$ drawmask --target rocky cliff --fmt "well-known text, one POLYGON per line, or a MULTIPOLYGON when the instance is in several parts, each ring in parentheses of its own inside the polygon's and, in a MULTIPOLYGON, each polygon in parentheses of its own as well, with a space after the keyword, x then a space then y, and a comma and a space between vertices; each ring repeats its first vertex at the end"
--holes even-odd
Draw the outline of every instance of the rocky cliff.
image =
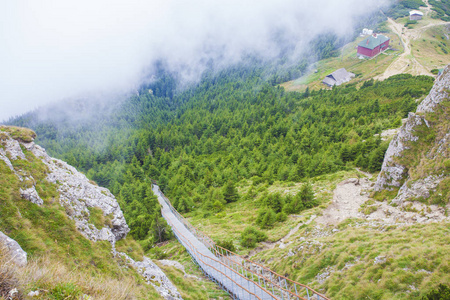
POLYGON ((444 204, 449 202, 448 186, 450 163, 449 158, 450 138, 449 125, 450 121, 449 112, 450 64, 437 79, 430 93, 420 104, 415 113, 410 113, 406 122, 390 143, 383 162, 382 168, 375 185, 375 191, 389 190, 394 192, 398 191, 393 203, 400 204, 406 200, 419 200, 427 202, 431 198, 431 203, 444 204))
POLYGON ((93 241, 102 240, 106 240, 112 243, 125 237, 129 231, 129 229, 119 205, 116 199, 107 189, 99 187, 88 180, 86 176, 64 162, 60 160, 50 157, 43 148, 37 145, 31 140, 18 138, 14 140, 12 133, 8 132, 7 127, 2 127, 2 146, 0 149, 0 157, 23 184, 20 193, 23 198, 28 200, 37 205, 42 205, 43 201, 36 190, 35 185, 36 179, 19 167, 15 168, 12 161, 27 159, 24 151, 28 151, 43 162, 47 167, 47 173, 46 180, 57 185, 60 196, 59 199, 60 204, 64 207, 69 217, 74 220, 77 228, 85 237, 93 241), (110 221, 101 228, 97 228, 92 222, 91 214, 93 208, 100 209, 105 217, 110 221))

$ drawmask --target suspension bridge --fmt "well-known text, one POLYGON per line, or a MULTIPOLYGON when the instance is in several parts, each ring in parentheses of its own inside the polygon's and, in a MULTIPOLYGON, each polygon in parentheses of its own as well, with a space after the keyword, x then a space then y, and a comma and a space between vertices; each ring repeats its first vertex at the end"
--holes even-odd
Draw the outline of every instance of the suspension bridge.
POLYGON ((295 300, 299 299, 308 300, 329 300, 328 298, 307 286, 293 281, 268 269, 261 265, 244 258, 232 252, 217 245, 206 235, 194 227, 177 212, 156 184, 152 184, 152 188, 161 206, 162 215, 171 227, 174 234, 178 240, 186 249, 194 261, 206 276, 219 285, 223 289, 228 292, 233 299, 247 300, 295 300))

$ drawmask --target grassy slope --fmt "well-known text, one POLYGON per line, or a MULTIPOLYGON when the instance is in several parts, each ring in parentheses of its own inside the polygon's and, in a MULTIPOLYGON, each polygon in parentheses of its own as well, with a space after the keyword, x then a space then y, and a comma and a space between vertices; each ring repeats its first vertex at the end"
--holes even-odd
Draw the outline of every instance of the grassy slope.
POLYGON ((350 82, 360 81, 364 81, 383 73, 396 57, 403 50, 397 35, 390 33, 389 34, 385 34, 391 38, 390 46, 399 49, 399 51, 393 51, 389 50, 373 59, 363 60, 359 59, 356 55, 357 44, 362 41, 365 37, 359 37, 354 41, 341 48, 341 56, 330 58, 317 62, 314 68, 318 72, 313 72, 298 79, 281 84, 287 91, 302 91, 308 87, 311 89, 320 89, 324 87, 321 82, 325 76, 340 68, 345 68, 350 72, 355 73, 357 76, 350 82))
POLYGON ((40 289, 49 291, 43 295, 47 298, 56 295, 58 287, 69 285, 73 285, 73 289, 66 292, 73 295, 80 293, 85 293, 100 299, 125 299, 129 297, 138 297, 144 299, 156 299, 160 297, 151 286, 144 284, 139 275, 131 269, 125 266, 125 262, 111 256, 111 245, 105 241, 95 243, 86 239, 76 230, 74 222, 68 218, 63 207, 59 205, 57 187, 45 180, 47 169, 42 162, 29 152, 25 151, 27 159, 12 161, 15 169, 21 169, 22 175, 32 175, 36 183, 36 189, 45 203, 42 207, 20 198, 19 188, 28 186, 30 182, 21 182, 4 163, 0 160, 0 230, 16 240, 28 254, 30 262, 26 268, 13 270, 20 282, 19 289, 25 294, 32 290, 40 289), (114 287, 120 282, 124 283, 121 295, 117 294, 118 289, 114 287))
POLYGON ((303 228, 289 239, 294 242, 285 249, 274 249, 259 253, 254 259, 260 260, 279 273, 287 275, 292 279, 312 286, 320 290, 333 299, 393 299, 418 298, 440 283, 447 284, 450 280, 450 229, 448 224, 439 224, 415 225, 402 227, 375 224, 369 225, 360 220, 351 220, 338 225, 340 231, 333 233, 332 229, 316 230, 314 223, 303 228), (324 282, 319 282, 317 275, 322 275, 324 282), (289 251, 295 252, 294 256, 288 256, 289 251))
MULTIPOLYGON (((276 182, 272 185, 260 184, 256 186, 254 190, 256 195, 254 198, 246 199, 246 195, 250 186, 250 182, 244 181, 238 189, 243 200, 233 203, 227 204, 224 211, 216 214, 208 214, 198 211, 186 215, 191 223, 217 241, 232 239, 237 247, 238 253, 245 255, 250 250, 240 246, 238 241, 244 228, 255 223, 260 205, 258 200, 264 192, 273 193, 289 194, 293 195, 297 194, 300 190, 302 183, 284 183, 276 182)), ((316 197, 322 204, 317 208, 305 211, 300 216, 291 214, 285 222, 276 224, 273 228, 267 230, 268 241, 273 242, 277 241, 288 234, 290 230, 296 226, 299 222, 305 222, 313 214, 326 207, 326 204, 332 199, 332 195, 331 191, 335 188, 336 184, 348 178, 354 177, 358 176, 356 171, 352 172, 343 171, 333 174, 324 175, 312 179, 313 187, 316 193, 316 197)))
POLYGON ((412 42, 412 52, 419 62, 430 69, 441 68, 445 65, 450 61, 450 42, 448 38, 449 31, 445 29, 445 26, 437 26, 425 30, 422 35, 412 42), (444 50, 448 52, 446 54, 444 50))
MULTIPOLYGON (((321 83, 322 79, 327 75, 336 70, 343 67, 358 76, 350 82, 359 81, 363 81, 382 74, 388 67, 404 49, 397 34, 390 32, 385 35, 391 38, 390 46, 399 51, 393 51, 389 50, 380 55, 376 58, 367 60, 361 60, 357 58, 356 53, 357 44, 365 38, 361 37, 341 48, 341 56, 327 59, 318 62, 311 73, 304 76, 298 79, 281 84, 287 91, 303 91, 308 87, 311 89, 319 89, 324 87, 321 83)), ((414 29, 415 31, 411 40, 411 53, 410 58, 416 58, 428 71, 437 68, 441 68, 449 62, 450 58, 450 46, 448 25, 442 25, 429 27, 425 27, 443 22, 436 20, 426 16, 416 24, 409 25, 405 30, 414 29)), ((405 24, 409 19, 409 17, 396 19, 396 23, 405 24)), ((380 27, 388 28, 386 25, 380 27)))
MULTIPOLYGON (((400 299, 421 297, 440 284, 450 282, 450 228, 448 223, 420 224, 407 226, 382 224, 355 219, 345 221, 336 227, 320 228, 314 221, 307 225, 302 225, 299 230, 283 243, 288 244, 285 249, 265 247, 260 243, 257 247, 260 252, 253 256, 252 260, 258 261, 277 272, 299 282, 309 285, 323 292, 332 299, 400 299), (374 263, 377 256, 382 263, 374 263), (317 281, 321 273, 324 281, 317 281)), ((232 239, 240 255, 249 254, 250 250, 239 245, 239 236, 243 229, 250 224, 254 225, 258 209, 257 200, 242 200, 228 205, 223 212, 205 218, 202 214, 191 216, 190 221, 215 240, 232 239)), ((300 222, 305 223, 314 214, 319 215, 332 198, 331 190, 342 180, 357 176, 357 172, 340 172, 335 174, 323 176, 313 179, 313 186, 317 197, 323 203, 318 207, 303 212, 298 216, 290 216, 286 222, 278 223, 266 232, 270 241, 276 241, 283 237, 300 222)), ((283 186, 276 183, 268 190, 290 193, 297 193, 300 184, 287 185, 283 186)), ((247 186, 242 186, 240 190, 241 197, 245 196, 247 186)), ((257 194, 256 199, 263 193, 261 189, 257 194)))

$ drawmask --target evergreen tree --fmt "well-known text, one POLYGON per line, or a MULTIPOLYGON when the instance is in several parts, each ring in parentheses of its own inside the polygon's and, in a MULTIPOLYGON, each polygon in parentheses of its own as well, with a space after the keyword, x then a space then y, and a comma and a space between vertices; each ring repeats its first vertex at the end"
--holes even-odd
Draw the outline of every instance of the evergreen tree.
POLYGON ((171 235, 171 231, 170 228, 162 216, 158 213, 154 213, 151 217, 151 222, 150 231, 154 242, 160 243, 170 239, 171 235))
POLYGON ((239 196, 233 182, 230 179, 223 188, 223 196, 227 204, 228 203, 229 203, 237 201, 239 198, 239 196))

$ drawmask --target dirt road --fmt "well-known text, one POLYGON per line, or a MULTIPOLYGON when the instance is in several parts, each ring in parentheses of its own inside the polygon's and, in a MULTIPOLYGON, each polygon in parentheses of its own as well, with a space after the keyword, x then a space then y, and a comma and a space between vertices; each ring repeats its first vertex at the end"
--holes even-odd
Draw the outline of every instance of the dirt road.
MULTIPOLYGON (((428 22, 428 24, 418 27, 412 29, 408 29, 401 24, 390 18, 388 18, 388 25, 392 32, 398 35, 405 51, 397 57, 389 66, 384 73, 376 77, 377 80, 383 80, 388 78, 391 76, 402 73, 408 73, 414 75, 427 75, 432 76, 429 70, 420 63, 413 55, 411 49, 411 41, 419 39, 426 30, 432 27, 450 24, 450 22, 446 22, 439 20, 431 19, 427 19, 419 22, 428 22)), ((425 17, 429 15, 432 11, 430 6, 428 0, 424 0, 427 6, 423 9, 425 17)))
POLYGON ((413 75, 427 75, 432 76, 432 74, 421 64, 416 59, 411 53, 411 40, 419 38, 424 31, 428 28, 434 26, 441 25, 441 23, 431 23, 427 25, 420 28, 414 29, 406 29, 403 25, 396 22, 392 19, 388 17, 388 23, 389 27, 394 33, 398 35, 404 48, 404 52, 395 60, 389 66, 384 73, 374 79, 383 80, 388 78, 394 75, 402 73, 409 73, 413 75))

